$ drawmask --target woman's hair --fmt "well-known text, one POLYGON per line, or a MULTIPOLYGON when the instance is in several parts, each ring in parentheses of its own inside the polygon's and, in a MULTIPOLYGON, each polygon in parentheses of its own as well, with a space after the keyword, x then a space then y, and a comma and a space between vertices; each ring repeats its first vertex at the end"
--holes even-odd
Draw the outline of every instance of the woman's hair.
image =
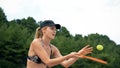
POLYGON ((46 26, 41 29, 39 26, 36 30, 35 37, 33 38, 42 38, 43 34, 42 30, 45 30, 46 28, 46 26))
POLYGON ((43 21, 40 25, 41 26, 36 29, 35 37, 33 38, 42 38, 43 34, 43 30, 45 30, 47 26, 55 26, 57 28, 55 29, 60 29, 61 27, 61 25, 60 24, 56 24, 51 20, 47 20, 43 21))

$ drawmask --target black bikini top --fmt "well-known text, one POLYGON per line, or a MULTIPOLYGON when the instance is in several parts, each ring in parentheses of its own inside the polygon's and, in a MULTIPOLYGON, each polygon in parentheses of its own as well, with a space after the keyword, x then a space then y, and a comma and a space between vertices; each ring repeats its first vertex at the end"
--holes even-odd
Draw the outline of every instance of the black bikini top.
MULTIPOLYGON (((34 56, 29 56, 26 58, 34 62, 39 64, 43 63, 46 64, 36 55, 34 56)), ((52 48, 50 44, 51 51, 50 58, 52 57, 52 48)))

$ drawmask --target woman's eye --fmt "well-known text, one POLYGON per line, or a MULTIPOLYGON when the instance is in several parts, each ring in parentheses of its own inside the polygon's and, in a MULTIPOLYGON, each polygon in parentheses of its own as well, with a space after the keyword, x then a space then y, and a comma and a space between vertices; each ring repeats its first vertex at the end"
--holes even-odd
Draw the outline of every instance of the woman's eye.
POLYGON ((56 28, 55 27, 51 27, 51 30, 56 30, 56 28))

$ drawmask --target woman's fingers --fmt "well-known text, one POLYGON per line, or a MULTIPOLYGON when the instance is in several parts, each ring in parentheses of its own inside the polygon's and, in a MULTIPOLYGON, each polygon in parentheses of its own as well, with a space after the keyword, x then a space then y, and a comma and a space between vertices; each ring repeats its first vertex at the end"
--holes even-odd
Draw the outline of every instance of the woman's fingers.
POLYGON ((90 47, 85 50, 89 51, 93 51, 93 47, 90 47))
POLYGON ((89 47, 88 49, 93 49, 93 47, 89 47))
POLYGON ((82 50, 81 54, 85 55, 91 53, 92 53, 93 49, 93 47, 86 46, 85 49, 82 50))
POLYGON ((89 47, 91 45, 86 45, 86 46, 82 48, 85 49, 89 47))
POLYGON ((93 47, 91 47, 83 49, 83 51, 92 51, 93 49, 93 47))
POLYGON ((91 45, 87 45, 84 47, 80 50, 79 49, 79 53, 78 51, 79 55, 84 55, 92 53, 93 49, 94 48, 89 46, 91 45))

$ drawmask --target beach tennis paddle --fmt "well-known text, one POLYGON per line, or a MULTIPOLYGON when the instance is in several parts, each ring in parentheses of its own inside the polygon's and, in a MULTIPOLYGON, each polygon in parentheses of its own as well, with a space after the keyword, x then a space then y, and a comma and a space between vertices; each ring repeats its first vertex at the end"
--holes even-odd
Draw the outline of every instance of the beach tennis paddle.
POLYGON ((96 58, 89 56, 81 55, 80 57, 92 60, 103 64, 109 64, 107 62, 101 59, 96 58))

